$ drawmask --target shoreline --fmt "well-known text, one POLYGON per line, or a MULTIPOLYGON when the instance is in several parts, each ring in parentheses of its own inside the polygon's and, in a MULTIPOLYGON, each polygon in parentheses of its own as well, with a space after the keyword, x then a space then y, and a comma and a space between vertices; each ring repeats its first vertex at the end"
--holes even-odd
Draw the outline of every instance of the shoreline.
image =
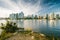
POLYGON ((27 31, 19 31, 18 33, 18 31, 14 33, 6 33, 2 34, 4 35, 2 39, 5 40, 18 40, 16 39, 21 40, 26 40, 24 39, 29 40, 48 40, 59 39, 60 40, 60 38, 55 38, 53 35, 49 36, 46 35, 41 33, 31 31, 25 30, 27 31))
POLYGON ((13 39, 18 40, 16 39, 21 40, 19 39, 24 40, 26 39, 27 40, 29 39, 30 40, 38 40, 36 39, 40 40, 40 37, 42 37, 41 40, 44 39, 46 40, 47 39, 45 35, 43 34, 42 34, 35 32, 26 31, 22 32, 17 32, 13 34, 14 35, 10 37, 5 40, 15 40, 13 39), (19 35, 20 35, 20 36, 19 37, 19 35))

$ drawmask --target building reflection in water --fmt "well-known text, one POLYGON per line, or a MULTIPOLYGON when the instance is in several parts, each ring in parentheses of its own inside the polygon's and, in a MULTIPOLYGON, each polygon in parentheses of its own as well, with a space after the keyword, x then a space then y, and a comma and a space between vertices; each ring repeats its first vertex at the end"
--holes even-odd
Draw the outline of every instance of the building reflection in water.
POLYGON ((32 24, 33 26, 32 20, 25 20, 24 23, 24 29, 27 30, 32 30, 32 24))
POLYGON ((20 20, 18 20, 18 27, 20 28, 24 28, 24 20, 22 19, 20 20))
POLYGON ((50 20, 49 22, 49 26, 52 27, 56 27, 56 20, 50 20))

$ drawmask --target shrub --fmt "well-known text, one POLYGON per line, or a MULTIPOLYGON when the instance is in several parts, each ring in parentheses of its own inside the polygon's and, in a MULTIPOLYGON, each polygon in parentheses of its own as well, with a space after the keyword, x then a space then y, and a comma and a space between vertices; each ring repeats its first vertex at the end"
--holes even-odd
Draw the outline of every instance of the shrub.
POLYGON ((6 26, 5 26, 1 28, 7 32, 13 33, 17 31, 15 30, 18 30, 16 23, 11 22, 7 21, 6 26))

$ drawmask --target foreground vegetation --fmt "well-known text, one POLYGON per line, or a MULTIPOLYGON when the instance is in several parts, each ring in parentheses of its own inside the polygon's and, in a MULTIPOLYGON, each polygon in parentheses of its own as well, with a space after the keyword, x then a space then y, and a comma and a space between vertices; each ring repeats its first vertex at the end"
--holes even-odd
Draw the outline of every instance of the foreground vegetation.
POLYGON ((8 20, 5 26, 2 22, 1 25, 2 25, 1 29, 3 30, 0 36, 0 40, 4 40, 9 37, 13 35, 13 33, 15 33, 18 29, 16 23, 10 22, 8 20))

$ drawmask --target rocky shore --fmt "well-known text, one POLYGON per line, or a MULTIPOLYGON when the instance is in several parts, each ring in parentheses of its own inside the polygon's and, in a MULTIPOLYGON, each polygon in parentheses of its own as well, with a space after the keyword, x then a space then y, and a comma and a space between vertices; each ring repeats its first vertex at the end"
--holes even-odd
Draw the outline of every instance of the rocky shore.
POLYGON ((48 38, 43 34, 42 34, 35 32, 30 32, 24 31, 26 32, 17 32, 13 34, 14 35, 4 40, 49 40, 49 38, 48 38))

